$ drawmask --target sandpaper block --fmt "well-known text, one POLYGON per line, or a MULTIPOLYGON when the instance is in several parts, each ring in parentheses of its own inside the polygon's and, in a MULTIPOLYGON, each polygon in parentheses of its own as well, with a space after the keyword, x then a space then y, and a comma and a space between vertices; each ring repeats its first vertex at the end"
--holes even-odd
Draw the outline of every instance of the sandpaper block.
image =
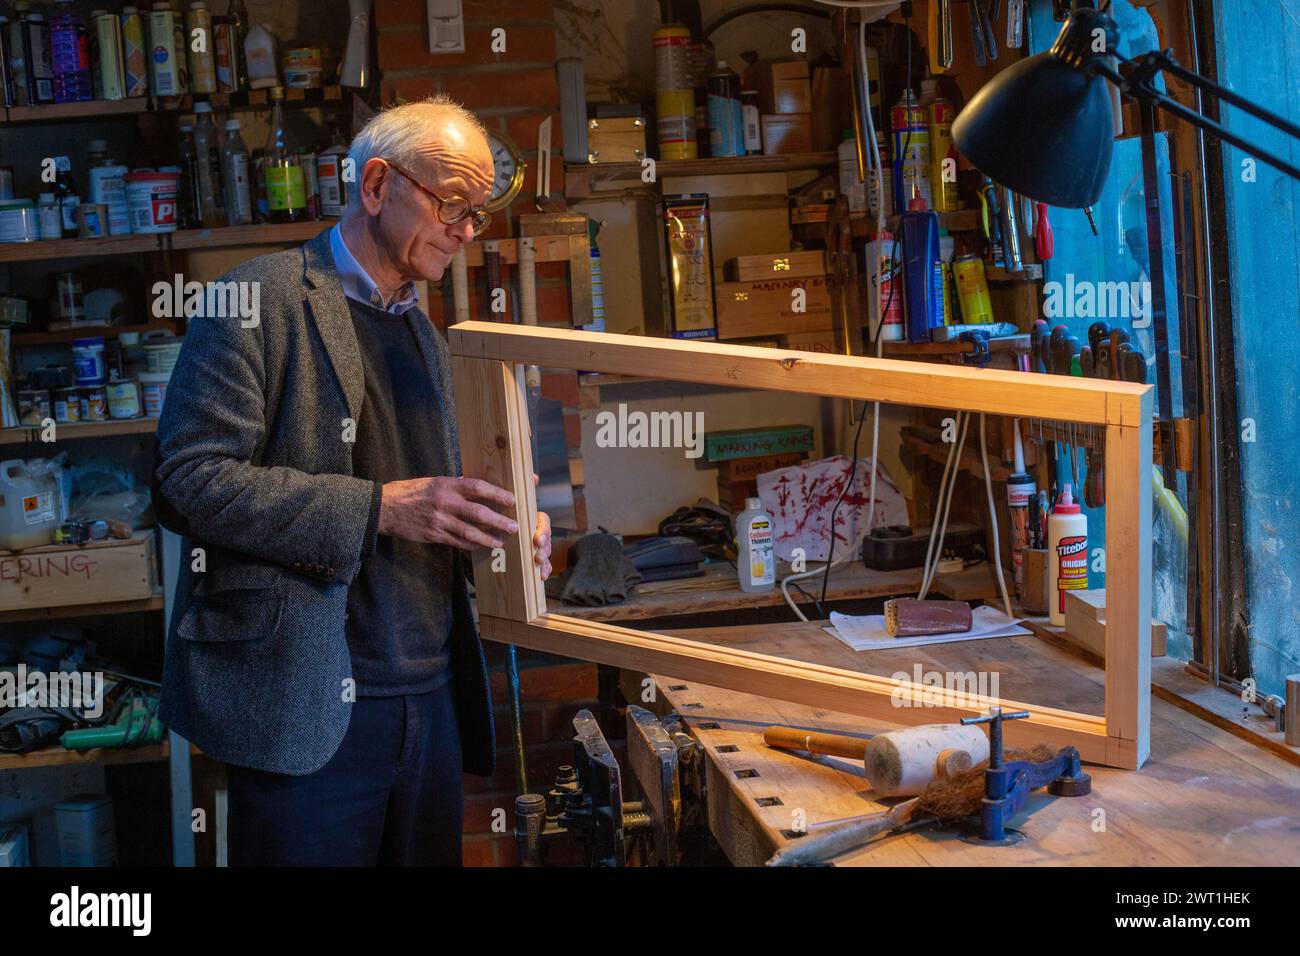
POLYGON ((884 608, 886 629, 891 637, 905 637, 957 633, 969 631, 972 625, 972 613, 970 605, 966 602, 946 600, 919 600, 910 598, 885 601, 884 608))

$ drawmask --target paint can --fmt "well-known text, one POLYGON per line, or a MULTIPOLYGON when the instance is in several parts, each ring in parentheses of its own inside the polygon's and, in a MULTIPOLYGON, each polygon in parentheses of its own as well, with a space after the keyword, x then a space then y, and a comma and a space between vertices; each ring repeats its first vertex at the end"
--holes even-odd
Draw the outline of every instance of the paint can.
POLYGON ((140 386, 135 378, 110 381, 105 388, 110 419, 128 419, 140 417, 143 413, 140 386))
POLYGON ((80 393, 76 387, 54 390, 53 397, 54 418, 57 423, 64 424, 75 423, 81 420, 80 411, 80 393))
POLYGON ((184 92, 177 62, 175 33, 179 28, 176 14, 167 3, 155 3, 148 15, 149 86, 155 96, 177 96, 184 92))
POLYGON ((958 196, 955 175, 956 151, 952 138, 951 127, 956 115, 956 106, 949 100, 940 96, 930 103, 927 109, 931 159, 930 182, 932 203, 931 208, 939 212, 955 211, 958 207, 958 196), (952 160, 953 179, 945 182, 944 169, 947 160, 952 160))
POLYGON ((86 421, 105 421, 109 418, 106 394, 103 386, 88 386, 81 389, 82 410, 83 409, 82 419, 86 421))
POLYGON ((96 40, 97 60, 96 68, 100 98, 107 100, 120 100, 126 97, 126 79, 123 62, 123 43, 121 22, 116 14, 109 13, 94 15, 91 26, 96 40))

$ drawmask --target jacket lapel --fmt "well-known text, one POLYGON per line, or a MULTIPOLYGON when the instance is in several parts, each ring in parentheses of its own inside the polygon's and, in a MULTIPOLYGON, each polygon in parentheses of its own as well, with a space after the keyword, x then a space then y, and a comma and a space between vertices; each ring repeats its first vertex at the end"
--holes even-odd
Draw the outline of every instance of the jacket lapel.
POLYGON ((359 421, 365 390, 363 366, 349 308, 336 272, 330 249, 329 229, 325 229, 302 247, 304 254, 304 282, 308 312, 316 326, 344 395, 349 412, 354 421, 359 421))

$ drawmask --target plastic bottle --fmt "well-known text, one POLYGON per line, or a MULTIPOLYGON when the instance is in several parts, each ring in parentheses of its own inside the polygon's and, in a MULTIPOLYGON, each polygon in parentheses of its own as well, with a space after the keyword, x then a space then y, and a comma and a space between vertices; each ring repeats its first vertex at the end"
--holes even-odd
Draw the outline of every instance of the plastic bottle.
POLYGON ((736 536, 738 548, 737 566, 740 589, 748 593, 768 591, 773 588, 775 581, 774 533, 772 517, 766 512, 759 497, 746 497, 746 509, 736 518, 736 536))
POLYGON ((1088 561, 1087 518, 1081 512, 1081 507, 1072 500, 1072 484, 1064 483, 1061 496, 1048 519, 1049 601, 1049 623, 1064 627, 1066 592, 1072 590, 1086 590, 1088 585, 1088 561))
POLYGON ((744 155, 745 151, 739 76, 728 68, 725 60, 719 60, 716 70, 708 75, 708 116, 710 131, 711 155, 717 157, 732 157, 744 155))
POLYGON ((181 136, 180 149, 181 169, 178 216, 180 228, 197 228, 200 222, 197 199, 199 192, 197 155, 194 142, 192 124, 182 124, 180 128, 181 136))
POLYGON ((955 306, 951 265, 955 255, 955 239, 940 227, 939 245, 941 278, 940 285, 940 301, 941 325, 951 325, 957 322, 954 311, 955 306))
POLYGON ((942 268, 940 259, 938 218, 919 194, 919 187, 913 186, 914 194, 902 219, 902 236, 906 323, 908 342, 919 343, 931 341, 931 329, 942 325, 942 268))
POLYGON ((1009 512, 1009 532, 1014 582, 1017 594, 1024 598, 1024 551, 1028 547, 1029 507, 1037 507, 1037 488, 1035 478, 1025 470, 1023 446, 1018 419, 1014 424, 1014 470, 1007 478, 1006 484, 1009 512))
POLYGON ((259 23, 248 29, 244 46, 246 67, 250 89, 276 88, 280 83, 276 64, 275 39, 267 24, 259 23))
POLYGON ((758 92, 743 85, 741 95, 744 148, 746 155, 758 155, 762 153, 761 129, 761 116, 758 104, 758 92))
POLYGON ((124 177, 129 173, 128 166, 114 164, 108 154, 105 140, 97 139, 90 142, 88 146, 90 167, 88 171, 90 203, 107 204, 109 212, 108 232, 111 236, 131 233, 129 208, 124 177))
POLYGON ((71 0, 57 0, 57 10, 50 23, 50 46, 53 63, 55 101, 61 103, 88 101, 93 99, 89 40, 84 19, 72 10, 71 0))
POLYGON ((892 233, 885 231, 865 246, 864 253, 865 273, 868 279, 867 294, 870 336, 873 343, 879 333, 886 342, 903 340, 905 336, 903 309, 902 273, 895 258, 899 248, 892 233), (875 289, 878 284, 880 288, 879 307, 876 300, 875 289), (883 328, 878 309, 884 312, 883 328))
MULTIPOLYGON (((269 218, 272 223, 298 222, 306 216, 306 196, 304 174, 285 123, 284 110, 284 87, 276 86, 271 88, 272 109, 269 134, 266 149, 265 170, 269 218)), ((250 71, 253 64, 250 57, 250 71)))
POLYGON ((225 123, 226 134, 222 150, 221 176, 224 189, 224 201, 227 225, 251 224, 253 218, 249 174, 249 162, 248 149, 240 134, 241 122, 235 118, 225 123))
POLYGON ((853 218, 860 218, 867 213, 867 186, 858 177, 856 140, 852 128, 844 128, 842 135, 842 140, 838 147, 838 168, 840 193, 848 199, 849 214, 853 218))
POLYGON ((193 129, 197 176, 196 206, 203 228, 213 228, 226 225, 221 183, 221 148, 218 133, 213 122, 211 105, 206 102, 195 103, 196 122, 193 129))
POLYGON ((62 219, 57 199, 54 193, 41 193, 38 202, 40 238, 45 240, 62 238, 62 219))
POLYGON ((930 180, 932 207, 939 212, 955 211, 958 207, 957 183, 955 177, 957 153, 952 139, 951 127, 957 111, 955 105, 943 96, 936 96, 926 108, 931 159, 930 180), (946 171, 951 178, 945 180, 946 171))

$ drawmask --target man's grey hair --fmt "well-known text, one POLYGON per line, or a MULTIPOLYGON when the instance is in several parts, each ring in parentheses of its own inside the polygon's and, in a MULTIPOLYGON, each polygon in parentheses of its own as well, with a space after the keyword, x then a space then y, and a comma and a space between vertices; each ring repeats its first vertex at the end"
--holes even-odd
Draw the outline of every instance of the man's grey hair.
POLYGON ((486 129, 476 115, 446 95, 441 93, 422 100, 391 107, 373 116, 355 136, 349 148, 348 157, 351 161, 352 179, 346 183, 348 212, 360 208, 360 189, 362 174, 366 163, 373 158, 389 159, 409 170, 417 157, 420 146, 429 139, 432 129, 451 119, 463 122, 487 139, 486 129))

